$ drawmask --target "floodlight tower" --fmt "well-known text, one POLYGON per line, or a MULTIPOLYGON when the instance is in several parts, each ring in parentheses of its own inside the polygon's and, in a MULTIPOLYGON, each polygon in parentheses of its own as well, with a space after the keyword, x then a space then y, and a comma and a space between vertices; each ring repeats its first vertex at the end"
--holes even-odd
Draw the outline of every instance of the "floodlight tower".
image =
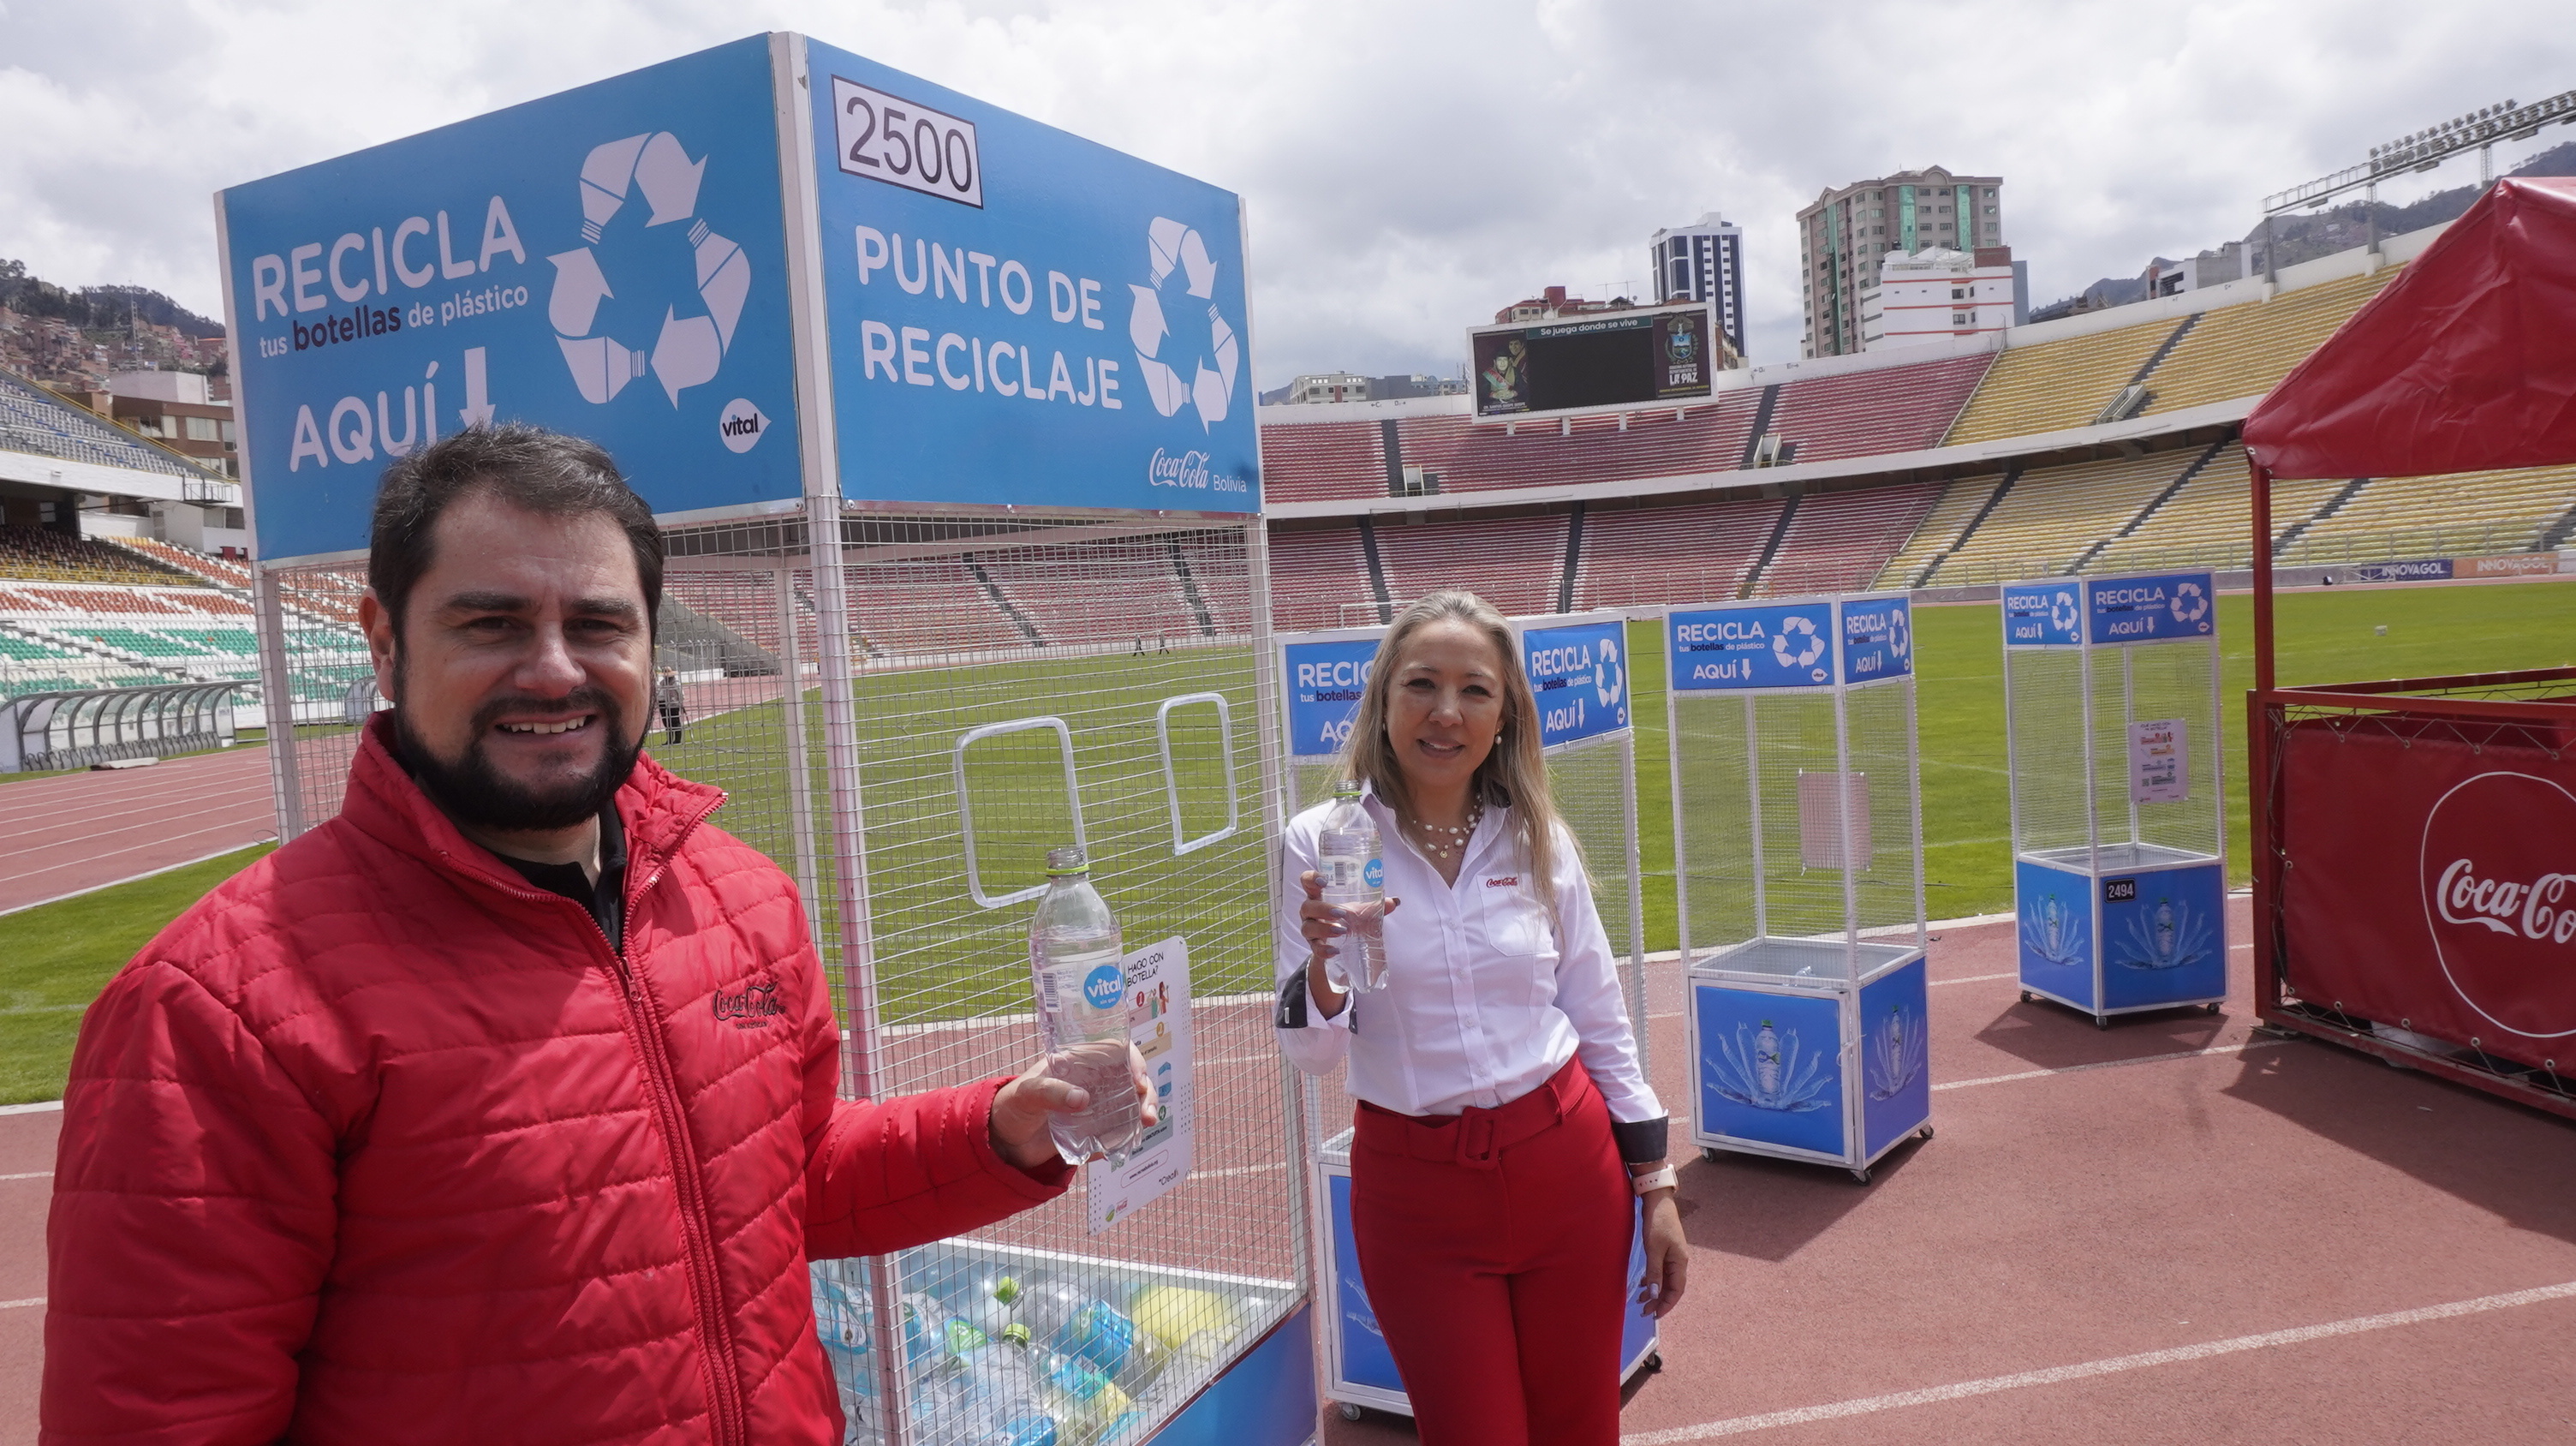
POLYGON ((2548 124, 2576 124, 2576 90, 2568 90, 2536 103, 2521 105, 2509 99, 2369 149, 2366 162, 2263 198, 2266 281, 2276 280, 2272 225, 2275 215, 2297 208, 2322 209, 2333 196, 2363 189, 2370 226, 2368 248, 2375 255, 2379 249, 2374 195, 2379 180, 2407 171, 2431 171, 2449 157, 2474 148, 2480 155, 2480 188, 2493 183, 2492 146, 2498 142, 2528 139, 2548 124))

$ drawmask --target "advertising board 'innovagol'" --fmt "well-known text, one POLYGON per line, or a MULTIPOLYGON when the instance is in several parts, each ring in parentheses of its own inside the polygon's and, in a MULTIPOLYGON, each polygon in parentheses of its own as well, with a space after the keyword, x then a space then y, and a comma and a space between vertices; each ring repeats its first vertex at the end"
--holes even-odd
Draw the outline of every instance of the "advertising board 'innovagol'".
POLYGON ((799 434, 791 318, 806 303, 828 335, 842 497, 881 503, 1246 513, 1259 510, 1240 208, 1236 196, 829 47, 806 42, 816 166, 806 174, 780 162, 781 37, 757 36, 225 191, 217 197, 243 434, 261 557, 276 562, 362 550, 375 483, 391 460, 476 422, 524 420, 601 442, 660 516, 714 517, 790 507, 807 491, 799 434), (789 272, 788 226, 819 214, 822 295, 801 303, 789 272))

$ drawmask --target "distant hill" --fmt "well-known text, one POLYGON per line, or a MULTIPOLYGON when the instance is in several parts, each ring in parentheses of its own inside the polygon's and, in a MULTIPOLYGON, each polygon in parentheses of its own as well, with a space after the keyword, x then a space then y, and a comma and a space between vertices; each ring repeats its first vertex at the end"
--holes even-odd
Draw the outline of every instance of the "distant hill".
POLYGON ((224 325, 192 312, 154 289, 128 285, 103 285, 66 289, 29 274, 23 261, 0 258, 0 305, 22 315, 59 319, 85 330, 126 326, 130 317, 173 328, 186 337, 197 339, 224 336, 224 325))
MULTIPOLYGON (((2439 191, 2407 206, 2356 201, 2319 211, 2280 215, 2273 220, 2278 269, 2367 245, 2372 211, 2376 211, 2380 236, 2393 236, 2444 223, 2464 213, 2480 193, 2480 186, 2466 185, 2439 191)), ((2072 297, 2033 310, 2033 322, 2145 300, 2146 282, 2142 276, 2101 278, 2072 297)), ((2546 149, 2507 174, 2514 176, 2576 176, 2576 141, 2546 149)), ((2250 275, 2262 271, 2263 225, 2258 221, 2244 237, 2244 254, 2250 275)))

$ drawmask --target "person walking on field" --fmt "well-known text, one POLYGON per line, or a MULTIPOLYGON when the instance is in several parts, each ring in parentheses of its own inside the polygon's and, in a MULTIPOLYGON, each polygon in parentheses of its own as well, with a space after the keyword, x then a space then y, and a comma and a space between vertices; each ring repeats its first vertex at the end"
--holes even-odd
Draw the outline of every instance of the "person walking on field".
POLYGON ((1322 902, 1320 835, 1329 806, 1303 812, 1288 826, 1283 853, 1297 905, 1277 920, 1278 1040, 1295 1065, 1319 1075, 1342 1063, 1357 1106, 1352 1153, 1352 1227, 1363 1281, 1427 1446, 1610 1446, 1618 1440, 1621 1342, 1636 1198, 1644 1198, 1645 1299, 1660 1317, 1683 1299, 1688 1261, 1666 1149, 1667 1114, 1643 1076, 1613 957, 1572 835, 1556 817, 1540 747, 1536 705, 1507 622, 1471 593, 1444 590, 1397 615, 1370 670, 1341 764, 1381 833, 1386 901, 1368 917, 1322 902), (1382 991, 1356 997, 1333 985, 1324 969, 1359 929, 1381 932, 1388 979, 1382 991))
POLYGON ((664 667, 654 687, 654 699, 665 734, 665 746, 676 746, 681 743, 685 718, 685 700, 674 668, 664 667))
POLYGON ((112 980, 83 1020, 66 1092, 50 1219, 39 1439, 51 1443, 715 1443, 719 1446, 823 1446, 843 1440, 841 1408, 812 1314, 808 1259, 891 1252, 984 1225, 1058 1196, 1072 1173, 1050 1143, 1050 1114, 1087 1106, 1083 1092, 1031 1072, 899 1099, 840 1100, 840 1033, 794 885, 772 862, 708 822, 726 796, 642 758, 664 546, 647 508, 593 444, 513 424, 469 430, 401 458, 382 479, 360 618, 389 710, 366 727, 336 816, 251 866, 181 915, 112 980))

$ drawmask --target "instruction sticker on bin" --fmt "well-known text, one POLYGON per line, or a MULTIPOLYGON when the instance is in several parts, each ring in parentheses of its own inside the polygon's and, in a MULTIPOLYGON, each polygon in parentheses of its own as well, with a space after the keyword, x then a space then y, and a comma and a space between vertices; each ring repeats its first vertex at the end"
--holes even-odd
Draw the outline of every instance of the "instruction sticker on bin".
POLYGON ((1832 604, 1821 602, 1669 612, 1666 622, 1670 676, 1677 690, 1720 690, 1824 686, 1834 682, 1836 626, 1832 604))
POLYGON ((1104 1159, 1084 1168, 1087 1226, 1096 1235, 1171 1190, 1193 1170, 1195 1125, 1188 949, 1185 940, 1176 936, 1124 956, 1131 1039, 1142 1059, 1160 1118, 1143 1136, 1123 1166, 1113 1167, 1104 1159))
POLYGON ((1567 626, 1530 628, 1521 634, 1525 667, 1539 713, 1543 748, 1620 731, 1631 724, 1624 622, 1615 619, 1567 626))
POLYGON ((2128 725, 2131 802, 2143 804, 2189 799, 2189 770, 2186 720, 2174 719, 2133 721, 2128 725))

